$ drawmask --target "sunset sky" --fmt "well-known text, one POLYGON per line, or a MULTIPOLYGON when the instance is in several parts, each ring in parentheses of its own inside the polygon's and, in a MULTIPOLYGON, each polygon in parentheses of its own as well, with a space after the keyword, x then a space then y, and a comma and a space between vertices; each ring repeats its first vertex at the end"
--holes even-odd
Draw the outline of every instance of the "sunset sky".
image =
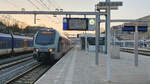
MULTIPOLYGON (((61 8, 65 11, 94 11, 95 7, 93 6, 100 1, 106 1, 104 0, 0 0, 0 10, 6 11, 7 10, 16 10, 18 11, 22 9, 23 7, 27 11, 37 10, 35 11, 43 10, 55 10, 57 8, 61 8)), ((149 6, 150 0, 115 0, 116 1, 123 1, 123 6, 118 8, 120 9, 118 10, 113 10, 112 13, 112 19, 120 19, 118 18, 125 19, 136 19, 141 17, 146 16, 150 14, 150 4, 149 6)), ((62 17, 64 16, 57 16, 57 18, 49 15, 45 16, 46 15, 39 15, 37 18, 41 20, 38 20, 36 25, 40 25, 46 26, 49 27, 53 27, 59 30, 58 28, 62 28, 62 17)), ((33 15, 10 15, 14 18, 20 21, 24 22, 29 25, 35 25, 33 22, 33 15)))

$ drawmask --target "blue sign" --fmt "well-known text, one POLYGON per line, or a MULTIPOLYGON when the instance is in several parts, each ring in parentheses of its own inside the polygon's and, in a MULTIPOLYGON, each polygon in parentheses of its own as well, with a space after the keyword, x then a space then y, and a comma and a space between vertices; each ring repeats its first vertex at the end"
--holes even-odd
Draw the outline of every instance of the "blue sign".
MULTIPOLYGON (((135 26, 124 26, 122 29, 122 31, 128 31, 135 32, 135 26)), ((148 26, 138 26, 138 31, 141 32, 147 32, 148 30, 148 26)))
POLYGON ((148 26, 138 26, 138 31, 143 32, 147 32, 148 30, 148 26))
POLYGON ((122 31, 135 31, 135 26, 124 26, 122 29, 122 31))
POLYGON ((67 30, 68 26, 67 19, 65 18, 63 18, 63 30, 67 30))
POLYGON ((88 30, 90 31, 94 31, 95 30, 95 26, 96 20, 95 18, 88 18, 88 30))

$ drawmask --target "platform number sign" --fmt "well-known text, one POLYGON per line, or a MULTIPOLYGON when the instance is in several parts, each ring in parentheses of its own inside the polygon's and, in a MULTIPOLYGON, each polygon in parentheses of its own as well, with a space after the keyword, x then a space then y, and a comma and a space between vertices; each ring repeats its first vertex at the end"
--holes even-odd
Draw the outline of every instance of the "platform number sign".
POLYGON ((90 31, 94 31, 95 29, 95 22, 96 24, 95 18, 88 18, 89 23, 88 24, 88 30, 90 31))
POLYGON ((89 19, 89 23, 90 25, 94 25, 95 24, 95 20, 93 19, 89 19))

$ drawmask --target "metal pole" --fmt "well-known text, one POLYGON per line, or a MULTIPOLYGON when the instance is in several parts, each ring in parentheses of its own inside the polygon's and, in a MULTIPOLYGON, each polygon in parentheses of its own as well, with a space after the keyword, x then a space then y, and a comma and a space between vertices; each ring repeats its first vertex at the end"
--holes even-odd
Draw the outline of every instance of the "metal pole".
MULTIPOLYGON (((87 54, 87 48, 88 50, 87 46, 88 48, 87 41, 87 34, 85 29, 85 49, 87 54)), ((84 15, 84 18, 86 18, 86 15, 84 15)))
POLYGON ((115 36, 115 30, 114 32, 114 39, 113 37, 114 41, 113 39, 114 45, 115 46, 116 46, 115 43, 116 42, 115 39, 116 41, 115 36))
POLYGON ((87 34, 85 30, 85 49, 87 53, 87 34))
POLYGON ((34 24, 36 24, 36 14, 34 14, 34 24))
POLYGON ((100 15, 98 14, 96 14, 96 38, 95 36, 96 40, 96 51, 95 55, 96 55, 95 59, 96 65, 99 65, 99 44, 100 30, 100 21, 99 23, 100 19, 100 15))
MULTIPOLYGON (((107 55, 107 21, 106 19, 105 28, 105 52, 107 55)), ((107 15, 104 16, 107 18, 107 15)))
MULTIPOLYGON (((107 13, 106 19, 107 21, 106 20, 107 30, 107 79, 110 83, 111 79, 111 72, 110 63, 111 59, 110 61, 111 57, 110 54, 111 56, 110 51, 110 38, 111 40, 110 35, 110 6, 108 6, 106 11, 107 13)), ((106 0, 106 2, 110 2, 110 0, 106 0)))
POLYGON ((137 68, 138 64, 138 28, 139 27, 135 26, 135 34, 134 34, 135 46, 134 44, 135 50, 134 52, 135 56, 135 65, 137 68))

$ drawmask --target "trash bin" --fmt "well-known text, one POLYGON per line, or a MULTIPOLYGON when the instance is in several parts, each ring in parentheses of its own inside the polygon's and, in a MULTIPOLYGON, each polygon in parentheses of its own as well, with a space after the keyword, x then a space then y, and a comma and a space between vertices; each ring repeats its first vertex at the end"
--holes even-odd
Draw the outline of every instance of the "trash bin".
POLYGON ((120 59, 120 47, 118 46, 112 46, 111 49, 111 58, 114 59, 120 59))

